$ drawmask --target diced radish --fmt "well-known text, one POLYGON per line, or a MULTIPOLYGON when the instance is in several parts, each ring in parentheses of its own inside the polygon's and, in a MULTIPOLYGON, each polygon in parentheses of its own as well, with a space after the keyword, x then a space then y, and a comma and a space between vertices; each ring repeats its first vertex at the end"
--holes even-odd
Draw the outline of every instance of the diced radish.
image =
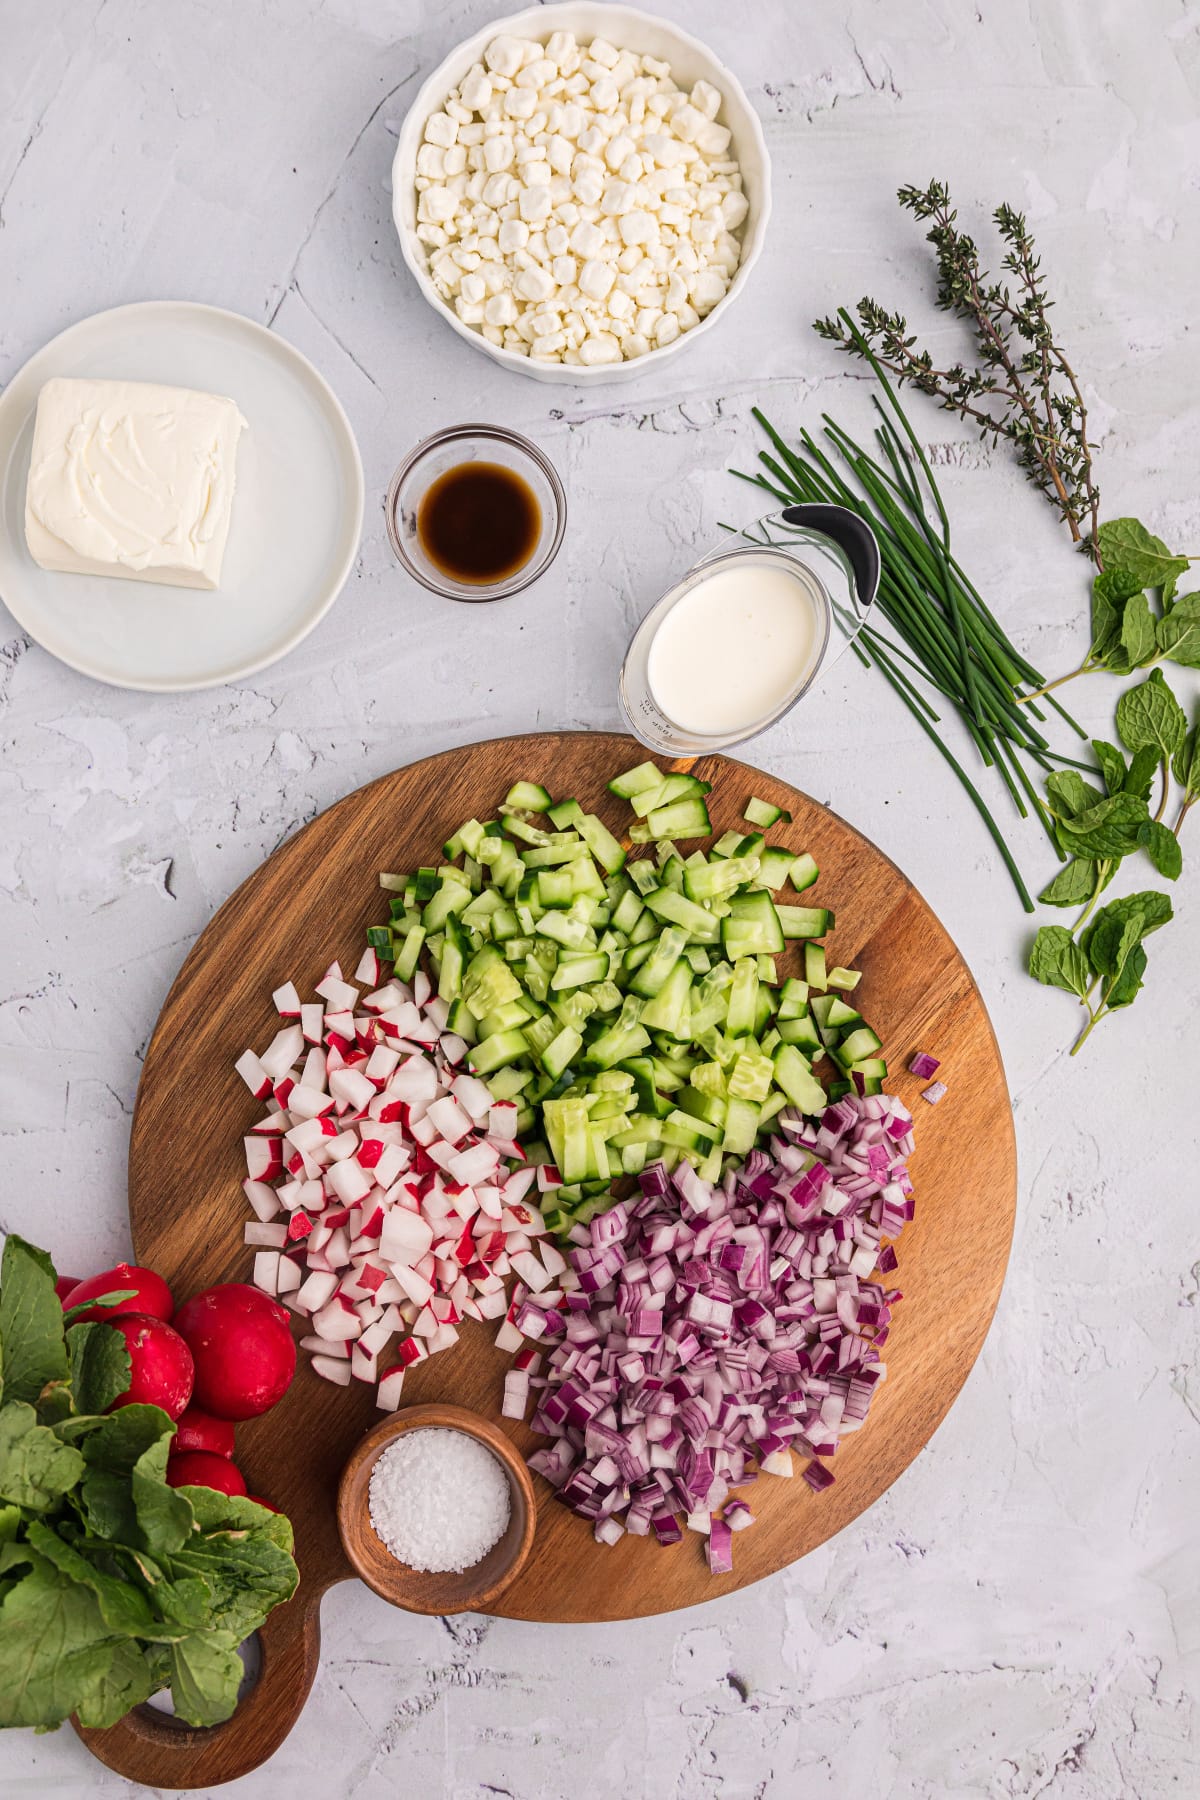
POLYGON ((398 1409, 401 1398, 405 1371, 403 1365, 396 1364, 384 1371, 379 1380, 377 1394, 377 1406, 380 1410, 393 1411, 398 1409))
POLYGON ((433 1228, 419 1213, 396 1207, 385 1215, 380 1243, 380 1257, 389 1264, 405 1263, 414 1267, 429 1250, 433 1240, 433 1228))
POLYGON ((349 1360, 352 1346, 349 1342, 337 1342, 324 1339, 314 1334, 302 1336, 299 1340, 299 1346, 313 1354, 349 1360))
POLYGON ((278 1250, 260 1250, 255 1255, 253 1269, 253 1285, 268 1294, 274 1296, 277 1290, 278 1269, 280 1258, 278 1250))
POLYGON ((351 1379, 351 1366, 349 1360, 341 1360, 326 1354, 312 1356, 311 1367, 316 1375, 336 1385, 348 1386, 351 1379))
POLYGON ((448 1143, 457 1145, 471 1129, 471 1119, 452 1096, 447 1095, 430 1103, 427 1116, 439 1135, 448 1143))
POLYGON ((272 1091, 272 1079, 256 1054, 247 1049, 237 1060, 234 1067, 254 1096, 259 1099, 265 1099, 272 1091))
POLYGON ((363 1328, 354 1306, 340 1295, 334 1295, 327 1304, 312 1314, 312 1323, 315 1333, 324 1339, 343 1341, 359 1338, 363 1328))
POLYGON ((324 1007, 319 1003, 306 1003, 301 1006, 301 1027, 304 1040, 311 1045, 320 1045, 324 1035, 324 1007))
POLYGON ((334 1011, 354 1010, 359 998, 359 992, 357 987, 330 973, 314 987, 316 992, 334 1011))
POLYGON ((263 1069, 273 1082, 281 1082, 299 1058, 304 1048, 303 1032, 300 1024, 289 1024, 279 1031, 259 1060, 263 1069))
POLYGON ((487 1136, 510 1141, 515 1137, 518 1113, 515 1102, 493 1102, 489 1108, 487 1136))
POLYGON ((289 980, 275 990, 272 996, 273 1003, 280 1016, 288 1020, 299 1020, 301 1008, 299 995, 294 984, 289 980))
POLYGON ((379 980, 381 972, 380 961, 376 952, 371 946, 364 951, 355 971, 354 981, 371 986, 379 980))
POLYGON ((281 1297, 297 1291, 301 1285, 302 1277, 300 1267, 291 1256, 281 1255, 278 1268, 276 1294, 281 1297))
POLYGON ((336 1274, 331 1272, 313 1271, 303 1282, 297 1294, 297 1302, 305 1310, 311 1312, 324 1307, 336 1292, 338 1283, 336 1274))
POLYGON ((286 1223, 273 1223, 257 1222, 246 1224, 244 1228, 244 1242, 249 1246, 280 1250, 286 1245, 288 1228, 286 1223))
POLYGON ((353 1378, 368 1383, 374 1383, 377 1376, 377 1356, 364 1350, 360 1342, 353 1345, 351 1353, 351 1372, 353 1378))
POLYGON ((329 1075, 329 1090, 334 1099, 348 1107, 360 1109, 367 1108, 375 1097, 376 1089, 368 1077, 356 1069, 348 1068, 335 1071, 329 1075))
POLYGON ((248 1202, 259 1219, 265 1221, 272 1219, 282 1209, 278 1191, 262 1181, 247 1178, 242 1185, 248 1202))
POLYGON ((243 1143, 248 1178, 257 1181, 268 1181, 276 1178, 282 1173, 283 1161, 281 1145, 279 1137, 246 1136, 243 1143))
POLYGON ((494 1341, 497 1348, 502 1350, 509 1351, 519 1350, 524 1345, 524 1339, 522 1334, 511 1321, 506 1319, 499 1328, 494 1341))
POLYGON ((374 1184, 371 1177, 353 1157, 332 1164, 326 1172, 325 1180, 328 1187, 343 1203, 352 1203, 367 1197, 374 1184))

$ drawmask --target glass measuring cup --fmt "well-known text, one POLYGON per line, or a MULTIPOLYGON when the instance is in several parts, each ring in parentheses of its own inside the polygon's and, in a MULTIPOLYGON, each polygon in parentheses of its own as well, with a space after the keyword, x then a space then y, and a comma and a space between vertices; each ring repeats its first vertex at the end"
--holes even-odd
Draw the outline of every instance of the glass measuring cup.
POLYGON ((619 677, 619 706, 628 729, 648 748, 668 756, 704 753, 746 741, 784 717, 851 643, 868 620, 878 587, 881 554, 874 533, 861 517, 847 508, 822 504, 799 504, 761 518, 698 561, 685 577, 652 606, 633 633, 619 677), (681 725, 666 714, 655 695, 650 676, 651 647, 667 616, 717 570, 757 567, 785 568, 798 582, 815 614, 814 652, 800 676, 765 714, 734 729, 704 732, 681 725))

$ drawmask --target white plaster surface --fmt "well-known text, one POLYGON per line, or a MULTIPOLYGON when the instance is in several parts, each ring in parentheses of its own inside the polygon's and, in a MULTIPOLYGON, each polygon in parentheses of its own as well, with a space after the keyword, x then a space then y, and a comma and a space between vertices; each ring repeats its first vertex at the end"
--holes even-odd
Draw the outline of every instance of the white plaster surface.
MULTIPOLYGON (((789 430, 829 409, 866 430, 865 384, 807 329, 813 315, 871 290, 953 341, 932 310, 927 253, 891 196, 897 183, 942 174, 973 221, 1003 197, 1029 210, 1100 426, 1106 511, 1132 513, 1200 552, 1200 337, 1194 325, 1200 258, 1200 8, 1174 0, 757 0, 661 0, 734 65, 763 115, 774 163, 777 212, 765 260, 727 324, 660 373, 613 391, 547 389, 500 371, 460 343, 416 295, 390 229, 388 179, 394 134, 416 78, 495 9, 474 0, 0 0, 0 381, 69 321, 125 300, 178 295, 238 308, 300 345, 335 385, 358 431, 371 495, 359 564, 345 595, 309 641, 278 667, 225 690, 162 698, 106 690, 53 663, 0 611, 0 1222, 52 1245, 64 1265, 101 1266, 126 1251, 125 1143, 143 1049, 167 985, 211 911, 284 836, 361 781, 438 748, 536 726, 615 726, 615 674, 632 621, 726 521, 753 517, 753 495, 726 472, 755 454, 754 401, 789 430), (535 436, 564 472, 572 517, 552 575, 504 606, 458 609, 407 583, 389 557, 379 501, 398 456, 431 428, 472 417, 502 419, 535 436)), ((1147 1800, 1196 1794, 1200 1660, 1200 1273, 1196 1169, 1200 936, 1194 871, 1179 886, 1180 921, 1153 941, 1146 994, 1069 1062, 1073 1004, 1023 975, 1024 922, 986 836, 911 718, 847 658, 821 690, 749 754, 851 818, 896 859, 937 907, 980 980, 1006 1057, 1021 1150, 1020 1211, 1008 1283, 982 1359, 934 1443, 875 1509, 823 1550, 757 1588, 686 1615, 587 1629, 409 1619, 349 1583, 326 1600, 324 1663, 302 1723, 245 1795, 435 1800, 1147 1800)), ((1084 649, 1084 572, 1050 513, 1006 463, 917 399, 912 410, 941 463, 963 559, 1036 662, 1061 671, 1084 649)), ((64 1732, 0 1741, 0 1786, 6 1797, 130 1792, 64 1732)), ((1103 678, 1072 690, 1085 721, 1109 736, 1114 692, 1103 678)), ((1019 836, 1028 869, 1044 880, 1050 861, 1032 827, 1019 836)))

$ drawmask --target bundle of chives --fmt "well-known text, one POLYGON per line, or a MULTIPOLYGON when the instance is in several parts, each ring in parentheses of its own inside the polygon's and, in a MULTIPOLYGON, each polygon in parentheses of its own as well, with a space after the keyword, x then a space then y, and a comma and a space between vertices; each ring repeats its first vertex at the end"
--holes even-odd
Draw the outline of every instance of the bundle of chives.
MULTIPOLYGON (((773 446, 758 457, 767 473, 742 476, 786 506, 801 502, 825 502, 850 508, 869 522, 880 544, 881 572, 875 613, 895 631, 899 644, 872 618, 853 646, 861 662, 879 669, 955 772, 996 843, 1026 911, 1034 906, 1015 860, 987 804, 936 728, 941 717, 901 664, 941 696, 959 715, 985 766, 995 769, 1022 819, 1032 809, 1062 861, 1053 825, 1023 758, 1046 771, 1056 762, 1090 770, 1093 765, 1056 753, 1035 723, 1046 716, 1018 690, 1042 688, 1043 677, 1015 648, 953 554, 947 513, 930 465, 886 375, 845 311, 842 316, 874 371, 888 406, 876 395, 880 423, 875 436, 882 461, 870 456, 826 414, 823 433, 832 455, 805 430, 799 435, 803 453, 792 451, 759 410, 753 412, 773 446)), ((1086 734, 1050 695, 1045 700, 1083 738, 1086 734)))

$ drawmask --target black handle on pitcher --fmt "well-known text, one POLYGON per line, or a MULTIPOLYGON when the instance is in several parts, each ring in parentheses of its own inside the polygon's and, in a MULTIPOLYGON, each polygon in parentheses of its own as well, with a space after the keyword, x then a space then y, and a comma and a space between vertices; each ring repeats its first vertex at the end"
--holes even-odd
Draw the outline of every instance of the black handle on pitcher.
POLYGON ((842 549, 851 564, 860 606, 863 610, 869 609, 875 598, 880 578, 881 564, 879 545, 873 530, 859 515, 847 508, 826 503, 805 503, 788 506, 781 515, 790 524, 809 528, 830 538, 842 549))

